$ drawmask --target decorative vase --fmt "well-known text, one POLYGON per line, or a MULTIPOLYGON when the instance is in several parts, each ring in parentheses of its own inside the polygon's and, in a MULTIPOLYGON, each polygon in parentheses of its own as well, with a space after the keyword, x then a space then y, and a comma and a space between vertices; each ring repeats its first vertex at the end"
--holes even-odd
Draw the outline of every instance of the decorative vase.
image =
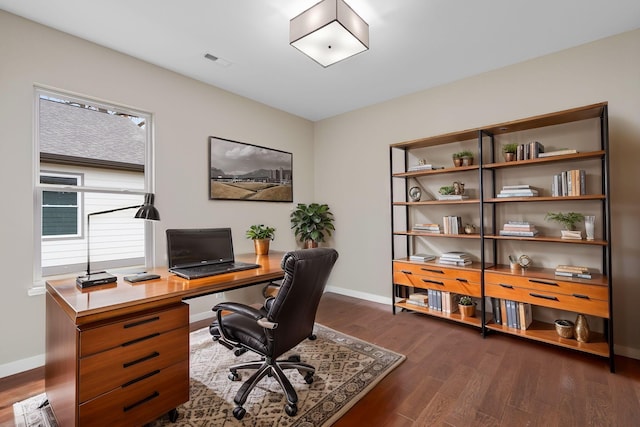
POLYGON ((462 166, 472 166, 473 164, 474 158, 472 157, 463 157, 462 160, 462 166))
POLYGON ((475 315, 475 305, 458 305, 460 313, 461 313, 461 317, 465 318, 466 317, 474 317, 475 315))
POLYGON ((312 240, 306 240, 304 243, 304 247, 305 249, 314 248, 318 247, 318 243, 316 241, 312 240))
POLYGON ((270 239, 254 239, 254 246, 256 255, 267 255, 269 251, 270 241, 270 239))
POLYGON ((569 339, 574 337, 574 323, 568 320, 560 319, 555 321, 555 328, 557 333, 560 337, 569 339))
POLYGON ((586 318, 583 314, 578 314, 575 323, 574 334, 577 341, 582 342, 589 342, 590 329, 589 328, 588 322, 586 318))
POLYGON ((454 158, 452 159, 455 167, 459 167, 462 166, 462 158, 454 158))
POLYGON ((503 155, 506 162, 514 161, 515 159, 515 153, 504 152, 503 155))

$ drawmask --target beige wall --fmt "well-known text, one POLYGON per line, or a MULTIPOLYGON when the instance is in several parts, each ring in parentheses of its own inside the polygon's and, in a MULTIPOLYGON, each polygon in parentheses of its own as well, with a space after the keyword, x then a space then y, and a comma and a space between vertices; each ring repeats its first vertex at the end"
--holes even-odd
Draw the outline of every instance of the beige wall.
MULTIPOLYGON (((0 11, 0 177, 5 187, 0 225, 0 258, 3 270, 2 296, 0 300, 0 377, 42 364, 44 347, 44 295, 28 296, 27 291, 33 284, 33 156, 32 143, 34 83, 130 106, 153 113, 155 140, 156 201, 163 220, 154 225, 156 237, 156 263, 166 265, 164 230, 168 228, 232 226, 236 252, 253 252, 252 242, 244 238, 244 232, 250 224, 266 222, 277 229, 273 249, 287 250, 296 244, 288 222, 292 203, 229 202, 208 200, 207 162, 207 137, 213 135, 293 152, 294 162, 294 201, 307 202, 313 200, 313 123, 110 50, 0 11)), ((209 314, 215 298, 192 300, 192 315, 209 314)))
POLYGON ((317 199, 329 203, 337 217, 335 245, 342 256, 334 274, 334 282, 339 283, 352 295, 391 300, 389 176, 388 144, 467 129, 604 101, 609 101, 610 144, 612 176, 611 180, 615 343, 618 352, 640 358, 640 311, 635 306, 640 297, 640 267, 638 183, 640 175, 637 159, 640 155, 640 31, 634 31, 490 72, 318 122, 315 127, 315 191, 317 199), (346 188, 339 192, 335 188, 346 188))

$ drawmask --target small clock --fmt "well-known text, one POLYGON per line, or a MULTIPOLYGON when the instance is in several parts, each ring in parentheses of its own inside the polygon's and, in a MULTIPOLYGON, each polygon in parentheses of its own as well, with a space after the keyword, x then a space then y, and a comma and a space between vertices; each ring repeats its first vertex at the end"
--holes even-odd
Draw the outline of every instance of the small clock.
POLYGON ((421 191, 419 187, 415 186, 409 189, 408 194, 411 201, 414 202, 420 201, 421 197, 421 191))
POLYGON ((522 255, 518 258, 518 262, 521 267, 521 268, 525 269, 529 267, 530 267, 532 262, 530 257, 527 255, 522 255))

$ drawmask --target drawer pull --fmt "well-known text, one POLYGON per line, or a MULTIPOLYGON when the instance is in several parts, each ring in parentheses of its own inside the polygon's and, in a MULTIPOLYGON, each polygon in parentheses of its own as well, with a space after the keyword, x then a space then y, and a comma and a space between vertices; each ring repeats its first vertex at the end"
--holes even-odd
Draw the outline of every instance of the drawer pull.
POLYGON ((421 270, 428 272, 440 274, 444 274, 444 271, 440 270, 436 270, 422 267, 421 270))
POLYGON ((540 298, 550 300, 558 301, 557 297, 553 296, 541 295, 543 294, 530 293, 529 295, 536 298, 540 298))
POLYGON ((127 412, 132 409, 153 399, 160 396, 160 394, 158 391, 154 391, 152 394, 137 402, 127 406, 123 407, 123 412, 127 412))
POLYGON ((160 320, 160 316, 157 316, 150 318, 131 323, 126 324, 123 326, 125 329, 129 328, 134 327, 148 323, 154 322, 160 320))
POLYGON ((135 379, 134 379, 123 384, 122 385, 123 388, 127 387, 145 379, 149 378, 161 372, 159 371, 161 370, 155 370, 135 379))
POLYGON ((553 286, 560 286, 557 284, 558 283, 545 281, 543 280, 529 279, 529 282, 553 286))
POLYGON ((504 288, 513 289, 513 286, 512 285, 504 284, 501 283, 498 285, 504 288))
POLYGON ((122 344, 121 346, 124 347, 135 344, 139 342, 144 341, 158 336, 161 334, 158 332, 146 336, 129 341, 122 344))
POLYGON ((412 274, 412 272, 407 270, 401 270, 402 273, 410 275, 412 274))
POLYGON ((464 283, 468 283, 468 280, 463 278, 456 278, 457 281, 464 283))
POLYGON ((582 299, 588 299, 586 300, 590 299, 589 296, 580 294, 574 294, 576 293, 572 294, 574 297, 582 299))
POLYGON ((435 284, 440 286, 444 286, 444 283, 437 281, 426 279, 422 279, 423 282, 428 283, 435 284))
POLYGON ((143 357, 139 359, 129 362, 123 364, 123 368, 127 368, 129 367, 137 364, 157 357, 160 356, 160 352, 155 351, 149 355, 143 357))

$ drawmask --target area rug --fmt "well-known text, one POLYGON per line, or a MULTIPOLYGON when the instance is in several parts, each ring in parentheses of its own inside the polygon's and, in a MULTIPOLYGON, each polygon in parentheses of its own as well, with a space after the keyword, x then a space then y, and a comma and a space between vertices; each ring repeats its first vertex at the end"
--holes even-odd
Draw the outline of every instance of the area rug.
MULTIPOLYGON (((228 367, 233 364, 256 359, 256 355, 248 352, 238 357, 219 343, 213 343, 207 327, 190 334, 191 359, 190 401, 178 407, 179 417, 176 423, 172 423, 166 416, 149 425, 154 427, 165 426, 185 427, 189 426, 316 427, 330 426, 381 380, 404 360, 404 356, 317 324, 315 330, 318 339, 314 341, 306 340, 284 356, 299 354, 302 360, 316 367, 313 384, 308 385, 297 371, 286 371, 298 395, 298 414, 291 418, 283 412, 286 400, 280 386, 273 377, 265 377, 251 393, 244 407, 248 412, 240 422, 231 415, 235 406, 233 399, 244 378, 249 378, 249 371, 239 371, 242 380, 235 382, 228 379, 228 367)), ((57 426, 48 405, 38 408, 47 398, 43 394, 14 404, 15 419, 17 427, 57 426)))

